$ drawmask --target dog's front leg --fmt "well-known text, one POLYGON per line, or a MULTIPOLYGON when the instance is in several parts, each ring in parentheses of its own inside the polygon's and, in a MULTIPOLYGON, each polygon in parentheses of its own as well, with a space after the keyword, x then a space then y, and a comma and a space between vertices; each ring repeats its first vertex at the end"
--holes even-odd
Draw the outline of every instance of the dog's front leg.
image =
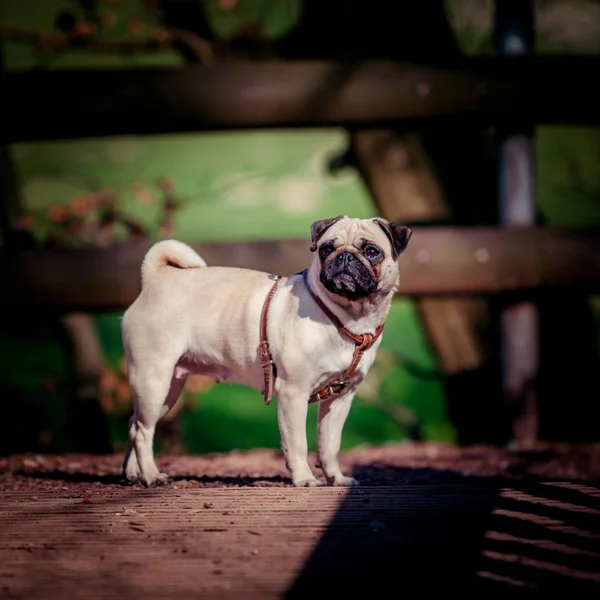
POLYGON ((308 405, 307 394, 294 390, 289 387, 285 387, 277 392, 277 413, 285 464, 291 475, 293 483, 296 487, 315 487, 325 485, 320 480, 316 479, 308 464, 308 451, 306 433, 306 424, 308 405))
POLYGON ((317 428, 317 463, 325 475, 328 485, 339 486, 358 486, 359 482, 355 478, 343 476, 338 460, 341 443, 342 433, 345 422, 350 410, 355 391, 353 390, 341 396, 319 402, 317 428))

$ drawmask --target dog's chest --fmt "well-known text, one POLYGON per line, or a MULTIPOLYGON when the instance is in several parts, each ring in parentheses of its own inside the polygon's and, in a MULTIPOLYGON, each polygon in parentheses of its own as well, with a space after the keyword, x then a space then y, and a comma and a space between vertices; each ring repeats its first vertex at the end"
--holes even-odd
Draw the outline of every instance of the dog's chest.
POLYGON ((342 342, 333 346, 324 346, 315 350, 310 359, 311 364, 314 370, 315 381, 322 381, 324 377, 337 377, 345 374, 349 375, 350 380, 356 383, 360 383, 372 365, 375 357, 376 351, 374 347, 355 357, 355 352, 356 346, 344 340, 342 342))

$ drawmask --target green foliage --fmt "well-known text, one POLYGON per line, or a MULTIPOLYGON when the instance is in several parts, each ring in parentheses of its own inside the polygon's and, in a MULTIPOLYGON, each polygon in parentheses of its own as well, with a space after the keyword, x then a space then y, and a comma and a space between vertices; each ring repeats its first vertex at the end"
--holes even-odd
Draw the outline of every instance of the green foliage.
POLYGON ((297 24, 302 7, 302 0, 278 0, 274 2, 267 0, 252 1, 224 0, 205 0, 204 4, 206 17, 212 29, 219 38, 229 39, 239 34, 253 25, 257 28, 256 35, 269 39, 276 39, 286 34, 297 24))
POLYGON ((538 208, 548 224, 569 227, 600 227, 600 171, 597 166, 600 156, 600 128, 578 127, 541 126, 536 129, 536 159, 538 208))
POLYGON ((0 395, 3 400, 3 417, 0 423, 0 452, 33 450, 61 452, 68 449, 68 441, 63 436, 68 392, 68 359, 57 343, 57 328, 39 321, 30 330, 22 326, 15 330, 4 331, 0 337, 0 395))
POLYGON ((289 130, 285 131, 234 132, 217 134, 129 137, 19 144, 14 146, 13 153, 26 208, 31 211, 47 211, 54 205, 107 188, 114 190, 125 213, 134 217, 153 232, 160 211, 158 181, 167 175, 183 205, 175 217, 175 231, 182 240, 221 240, 305 237, 313 220, 342 212, 359 217, 375 216, 375 212, 367 192, 353 172, 331 176, 326 173, 326 162, 331 155, 344 149, 347 136, 340 130, 289 130), (148 202, 139 202, 143 194, 148 202))
MULTIPOLYGON (((81 68, 88 69, 154 67, 172 67, 181 66, 184 62, 180 54, 170 47, 148 52, 125 52, 117 53, 99 52, 82 48, 75 50, 42 51, 35 45, 28 45, 10 41, 4 43, 5 66, 9 69, 21 70, 39 67, 42 63, 46 68, 57 69, 66 69, 81 68)), ((148 10, 148 3, 143 0, 118 0, 118 4, 100 3, 99 8, 95 13, 98 17, 97 21, 92 21, 93 34, 106 39, 137 41, 150 38, 155 35, 161 26, 158 13, 148 10)), ((89 24, 90 20, 79 2, 64 0, 1 0, 0 5, 0 22, 5 25, 37 30, 46 34, 57 31, 56 24, 58 14, 66 14, 79 23, 89 24)))

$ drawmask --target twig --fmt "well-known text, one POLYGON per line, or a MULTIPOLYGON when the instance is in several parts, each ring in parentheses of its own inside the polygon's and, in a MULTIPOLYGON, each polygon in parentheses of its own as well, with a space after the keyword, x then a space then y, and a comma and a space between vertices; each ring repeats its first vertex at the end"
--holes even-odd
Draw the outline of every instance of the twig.
POLYGON ((214 55, 211 43, 190 31, 178 28, 171 28, 165 27, 157 29, 153 36, 138 40, 122 40, 97 37, 91 34, 76 29, 71 33, 66 34, 22 28, 0 24, 0 39, 34 46, 42 50, 51 51, 63 49, 78 49, 98 53, 127 53, 162 50, 173 45, 177 41, 181 42, 191 50, 199 62, 208 66, 214 61, 214 55))
POLYGON ((212 44, 203 38, 191 31, 178 28, 172 28, 168 30, 172 33, 177 40, 186 45, 195 56, 198 61, 206 66, 210 66, 213 64, 215 56, 214 55, 212 44))

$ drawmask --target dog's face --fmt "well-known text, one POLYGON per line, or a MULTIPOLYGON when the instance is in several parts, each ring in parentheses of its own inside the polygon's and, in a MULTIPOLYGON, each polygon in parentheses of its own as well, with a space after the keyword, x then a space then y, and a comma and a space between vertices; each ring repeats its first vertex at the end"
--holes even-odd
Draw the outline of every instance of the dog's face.
POLYGON ((412 233, 410 228, 393 223, 381 218, 369 219, 351 219, 344 215, 335 218, 314 222, 311 227, 312 250, 316 252, 320 274, 319 279, 323 286, 330 292, 351 301, 359 300, 380 292, 387 293, 397 285, 398 277, 398 257, 405 249, 412 233))

